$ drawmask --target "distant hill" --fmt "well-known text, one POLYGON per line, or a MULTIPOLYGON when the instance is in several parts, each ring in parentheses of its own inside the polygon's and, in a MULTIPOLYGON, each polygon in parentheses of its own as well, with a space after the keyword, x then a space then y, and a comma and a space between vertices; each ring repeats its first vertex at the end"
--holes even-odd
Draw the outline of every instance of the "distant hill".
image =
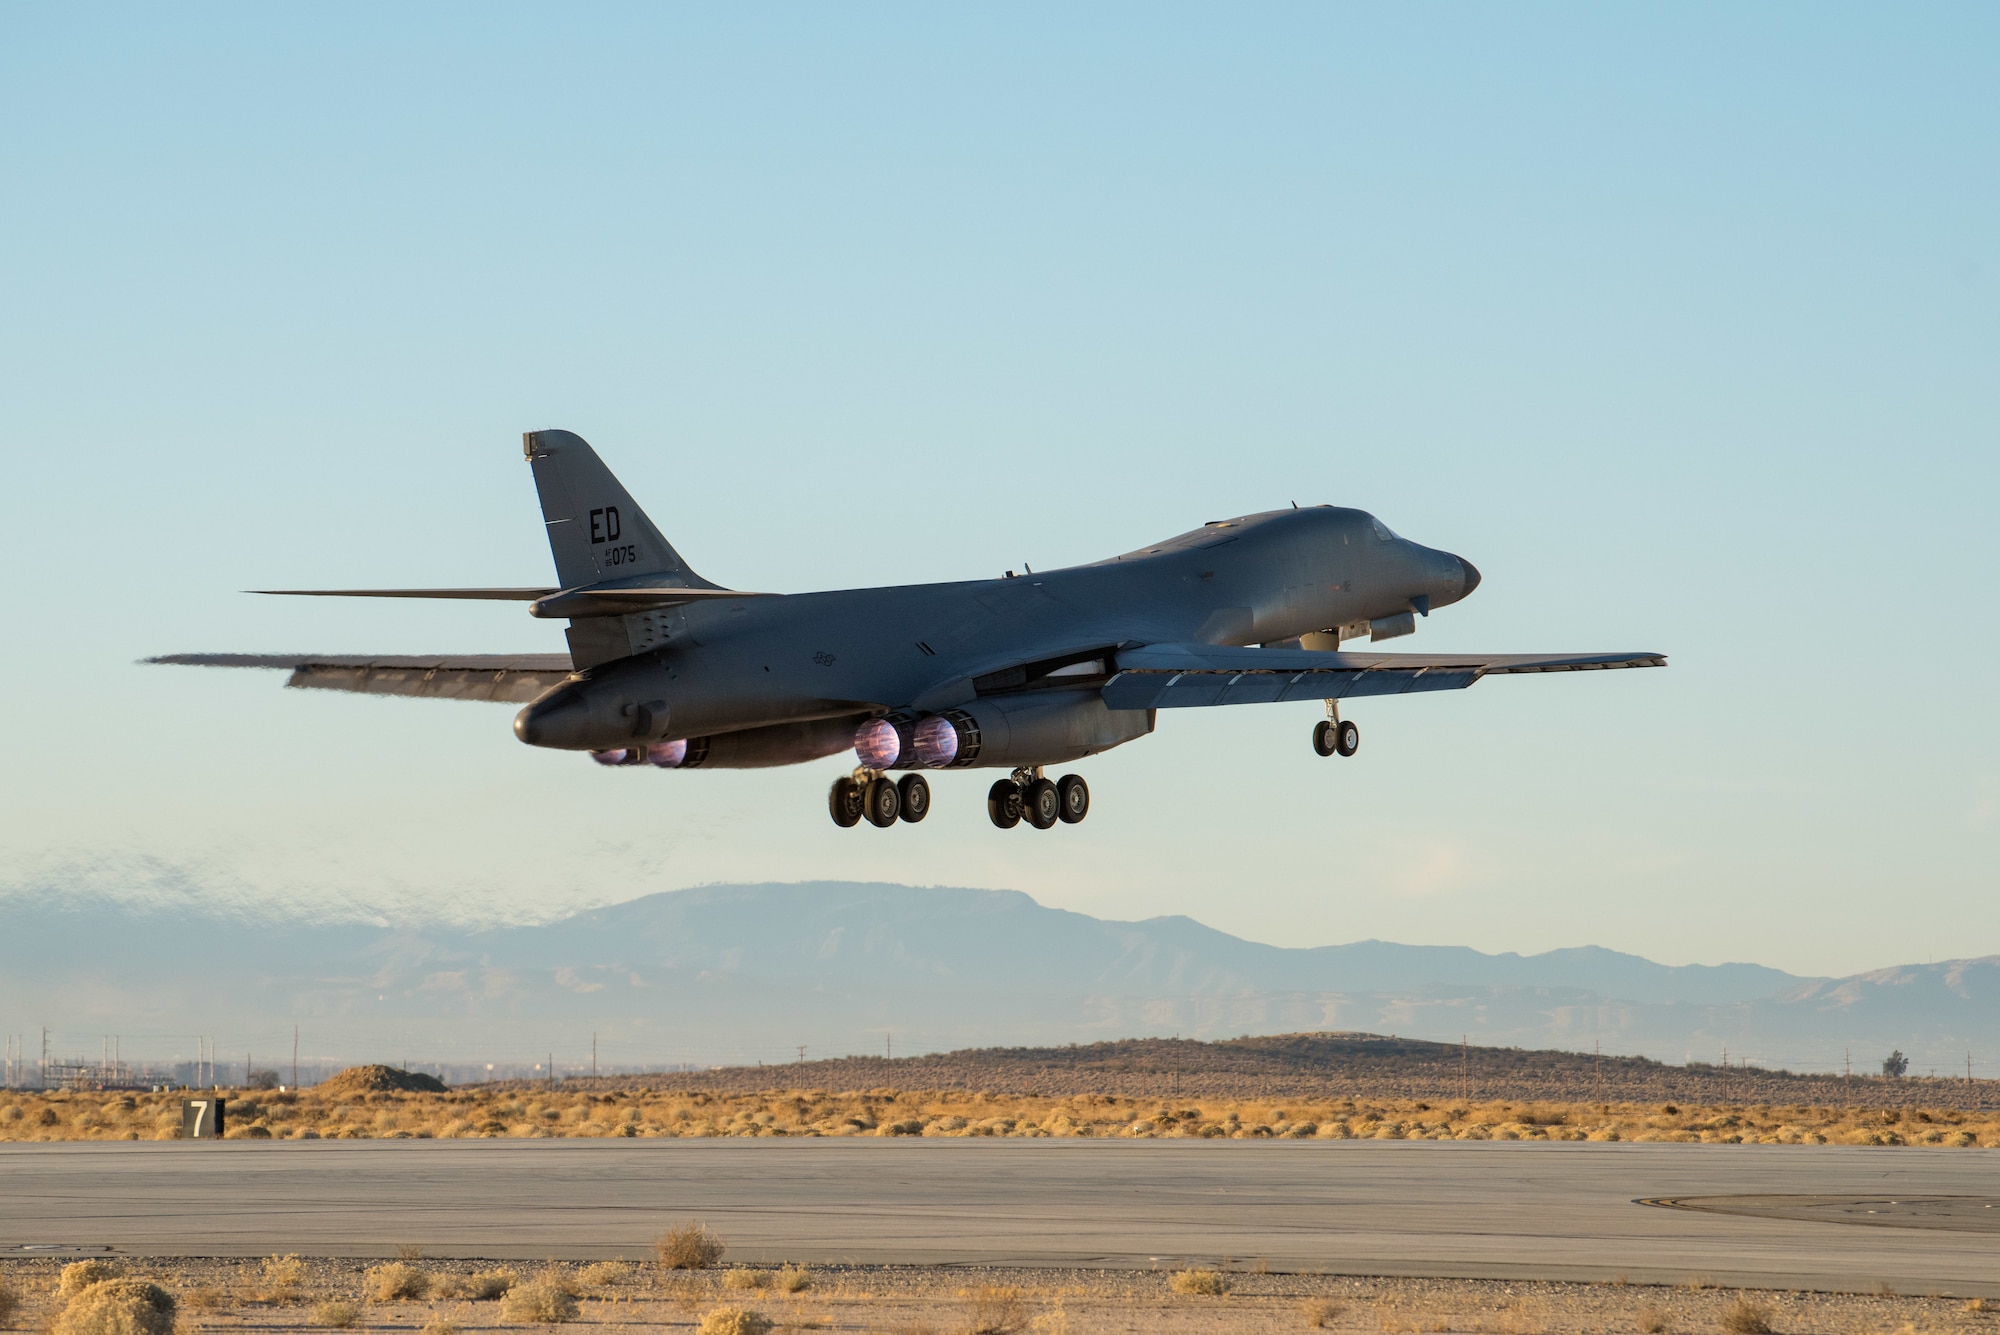
POLYGON ((1590 946, 1526 956, 1377 942, 1292 950, 1245 941, 1179 916, 1124 923, 1043 907, 1023 893, 877 884, 807 883, 708 887, 656 894, 541 925, 492 927, 308 921, 174 905, 144 906, 93 899, 8 900, 0 940, 0 1025, 35 1042, 46 1022, 68 1046, 98 1055, 100 1035, 118 1035, 132 1057, 213 1035, 225 1060, 289 1052, 295 1023, 308 1059, 503 1067, 554 1059, 571 1071, 588 1061, 592 1033, 606 1065, 718 1064, 888 1050, 906 1054, 990 1045, 1085 1043, 1115 1038, 1357 1031, 1478 1044, 1647 1054, 1676 1064, 1690 1058, 1834 1070, 1850 1047, 1858 1068, 1872 1071, 1892 1046, 1911 1055, 1914 1071, 1962 1072, 1968 1050, 1989 1075, 2000 1071, 2000 957, 1889 969, 1844 979, 1803 978, 1753 964, 1674 967, 1590 946))

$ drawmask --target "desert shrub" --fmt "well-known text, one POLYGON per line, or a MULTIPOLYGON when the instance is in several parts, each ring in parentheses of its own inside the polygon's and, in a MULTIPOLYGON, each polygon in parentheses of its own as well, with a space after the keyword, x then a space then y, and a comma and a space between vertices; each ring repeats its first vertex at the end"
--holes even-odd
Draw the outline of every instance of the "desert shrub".
POLYGON ((0 1281, 0 1329, 10 1328, 22 1304, 21 1294, 5 1281, 0 1281))
POLYGON ((518 1274, 510 1268, 473 1273, 465 1283, 465 1296, 475 1300, 488 1301, 501 1298, 519 1282, 518 1274))
POLYGON ((967 1301, 969 1312, 968 1330, 971 1335, 1012 1335, 1026 1326, 1026 1313, 1020 1290, 1008 1286, 983 1285, 961 1291, 960 1296, 967 1301))
POLYGON ((1724 1329, 1731 1335, 1771 1335, 1771 1314, 1769 1309, 1739 1296, 1725 1312, 1722 1319, 1724 1329))
POLYGON ((1170 1277, 1170 1286, 1175 1292, 1193 1295, 1220 1296, 1229 1292, 1231 1286, 1229 1280, 1218 1271, 1207 1269, 1189 1269, 1172 1273, 1170 1277))
POLYGON ((435 1315, 422 1329, 421 1335, 460 1335, 461 1327, 455 1322, 448 1318, 441 1315, 435 1315))
POLYGON ((578 1316, 580 1310, 576 1299, 556 1284, 544 1279, 514 1284, 500 1300, 500 1313, 503 1319, 510 1322, 551 1324, 572 1321, 578 1316))
POLYGON ((704 1316, 698 1328, 698 1335, 765 1335, 773 1329, 773 1322, 756 1311, 735 1306, 722 1306, 713 1309, 704 1316))
POLYGON ((1307 1326, 1314 1328, 1325 1328, 1346 1310, 1343 1303, 1324 1298, 1307 1299, 1301 1306, 1301 1314, 1307 1326))
POLYGON ((1635 1318, 1638 1329, 1643 1335, 1665 1335, 1668 1325, 1666 1314, 1659 1307, 1647 1306, 1637 1312, 1635 1318))
POLYGON ((359 1323, 360 1310, 354 1303, 343 1300, 332 1300, 320 1304, 315 1308, 314 1318, 320 1326, 336 1329, 351 1329, 359 1323))
POLYGON ((185 1310, 207 1314, 228 1310, 231 1305, 231 1296, 227 1290, 218 1286, 202 1286, 189 1292, 181 1298, 181 1305, 185 1310))
POLYGON ((367 1298, 377 1303, 403 1300, 420 1300, 429 1293, 429 1278, 424 1272, 409 1264, 397 1261, 370 1268, 364 1274, 364 1293, 367 1298))
POLYGON ((748 1290, 762 1290, 772 1287, 775 1277, 771 1271, 746 1268, 739 1268, 728 1271, 723 1277, 724 1286, 731 1289, 748 1290))
POLYGON ((791 1266, 778 1271, 774 1279, 774 1285, 781 1293, 794 1294, 804 1291, 812 1285, 812 1276, 809 1270, 801 1266, 791 1266))
POLYGON ((621 1259, 595 1263, 584 1268, 579 1277, 586 1286, 601 1288, 614 1287, 631 1283, 636 1275, 636 1267, 621 1259))
POLYGON ((722 1241, 699 1222, 691 1221, 666 1230, 655 1243, 655 1254, 662 1268, 673 1270, 697 1270, 711 1268, 720 1260, 726 1249, 722 1241))
POLYGON ((65 1301, 73 1299, 88 1287, 103 1281, 123 1276, 123 1269, 112 1262, 95 1259, 88 1259, 66 1265, 60 1273, 58 1295, 65 1301))
POLYGON ((173 1335, 176 1307, 175 1299, 159 1286, 143 1279, 111 1278, 92 1283, 72 1298, 51 1327, 52 1335, 173 1335))

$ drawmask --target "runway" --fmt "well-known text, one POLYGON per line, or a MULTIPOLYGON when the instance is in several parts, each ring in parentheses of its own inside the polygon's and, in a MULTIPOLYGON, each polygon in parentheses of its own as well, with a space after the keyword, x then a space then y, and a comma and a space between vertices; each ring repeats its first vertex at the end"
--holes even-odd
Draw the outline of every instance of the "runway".
POLYGON ((1899 1148, 1509 1143, 803 1139, 799 1140, 218 1142, 13 1144, 0 1146, 0 1255, 97 1244, 138 1255, 235 1256, 281 1252, 377 1258, 414 1244, 432 1255, 525 1259, 639 1256, 667 1224, 701 1218, 728 1241, 731 1259, 775 1262, 1145 1267, 1224 1259, 1330 1273, 1678 1282, 1701 1278, 1720 1284, 2000 1296, 2000 1250, 1990 1245, 2000 1188, 2000 1153, 1899 1148), (1698 1208, 1665 1208, 1642 1200, 1677 1200, 1698 1208))

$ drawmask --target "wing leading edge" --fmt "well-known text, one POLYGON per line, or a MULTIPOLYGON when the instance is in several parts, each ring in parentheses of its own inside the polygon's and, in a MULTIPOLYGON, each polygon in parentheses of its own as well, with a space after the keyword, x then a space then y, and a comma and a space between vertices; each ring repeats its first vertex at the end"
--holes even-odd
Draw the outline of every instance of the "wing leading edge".
POLYGON ((403 656, 262 655, 215 653, 164 655, 144 660, 148 664, 285 669, 291 673, 285 685, 292 688, 326 689, 368 694, 523 703, 530 702, 573 672, 571 658, 565 654, 519 655, 403 656))
POLYGON ((1552 655, 1458 655, 1362 654, 1184 644, 1156 644, 1116 653, 1115 672, 1102 689, 1106 703, 1111 709, 1130 710, 1346 698, 1463 689, 1490 675, 1602 670, 1665 666, 1666 655, 1655 653, 1552 655))

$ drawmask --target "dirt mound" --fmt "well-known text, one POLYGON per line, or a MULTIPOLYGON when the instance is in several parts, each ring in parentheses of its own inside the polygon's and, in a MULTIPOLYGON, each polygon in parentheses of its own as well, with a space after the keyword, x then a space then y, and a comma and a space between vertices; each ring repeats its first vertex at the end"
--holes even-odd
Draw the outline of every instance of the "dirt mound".
POLYGON ((443 1093, 448 1087, 434 1076, 376 1064, 349 1068, 317 1086, 315 1093, 349 1095, 384 1092, 414 1092, 443 1093))

